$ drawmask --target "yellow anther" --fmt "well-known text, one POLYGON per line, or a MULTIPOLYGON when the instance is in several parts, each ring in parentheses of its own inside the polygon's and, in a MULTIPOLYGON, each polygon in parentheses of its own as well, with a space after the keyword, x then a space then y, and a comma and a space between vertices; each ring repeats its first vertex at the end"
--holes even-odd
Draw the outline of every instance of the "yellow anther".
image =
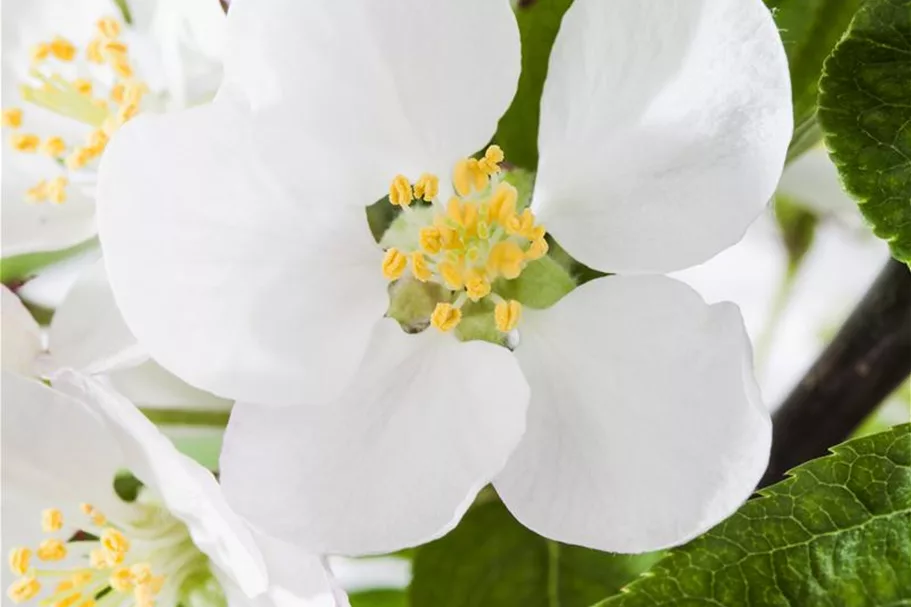
POLYGON ((31 61, 36 63, 47 59, 51 53, 51 46, 46 43, 38 43, 31 48, 30 57, 31 55, 31 61))
POLYGON ((396 280, 402 275, 407 265, 407 256, 394 247, 387 250, 384 256, 382 264, 382 274, 389 280, 396 280))
POLYGON ((431 324, 442 332, 447 332, 455 328, 460 322, 462 317, 461 310, 448 303, 437 303, 431 317, 431 324))
POLYGON ((465 279, 461 269, 458 265, 449 261, 445 261, 438 264, 438 271, 445 283, 447 287, 453 290, 460 290, 464 287, 465 279))
POLYGON ((66 201, 67 196, 66 192, 66 188, 68 184, 68 180, 64 177, 60 176, 53 179, 48 182, 46 191, 48 200, 56 204, 61 204, 66 201))
POLYGON ((58 136, 52 136, 44 141, 41 147, 41 151, 50 157, 57 158, 61 157, 66 151, 66 145, 63 139, 58 136))
POLYGON ((98 526, 104 525, 106 521, 106 517, 92 505, 87 503, 82 503, 80 506, 81 511, 90 518, 93 523, 98 526))
POLYGON ((412 272, 415 277, 422 282, 426 282, 433 275, 422 252, 416 251, 410 254, 412 272))
POLYGON ((99 527, 103 525, 107 522, 105 515, 98 511, 96 511, 91 515, 91 520, 93 524, 99 527))
POLYGON ((521 215, 515 216, 507 222, 506 227, 508 233, 522 236, 531 240, 536 236, 534 223, 535 217, 530 209, 525 209, 521 215))
POLYGON ((118 564, 118 563, 112 554, 105 550, 100 548, 98 548, 91 551, 89 557, 90 565, 93 569, 102 570, 118 564))
POLYGON ((31 134, 16 134, 11 139, 11 144, 14 149, 20 152, 27 153, 33 153, 38 150, 40 143, 40 139, 37 135, 31 134))
POLYGON ((50 43, 50 52, 58 59, 62 61, 70 61, 75 57, 76 51, 76 47, 68 40, 57 35, 50 43))
POLYGON ((104 38, 98 37, 94 37, 88 44, 85 50, 87 59, 92 63, 103 64, 104 62, 103 46, 105 42, 104 38))
POLYGON ((47 200, 47 182, 43 180, 26 191, 26 199, 31 202, 37 203, 42 202, 47 200))
POLYGON ((71 607, 81 600, 83 598, 81 594, 77 592, 67 595, 62 598, 51 603, 52 607, 71 607))
POLYGON ((539 259, 546 255, 549 249, 548 245, 544 237, 533 240, 525 254, 526 258, 531 261, 539 259))
POLYGON ((10 585, 7 592, 8 596, 14 603, 20 603, 34 598, 40 592, 41 586, 39 582, 32 576, 28 576, 19 579, 10 585))
POLYGON ((481 168, 477 159, 471 158, 467 158, 459 161, 455 166, 453 172, 453 184, 457 192, 461 196, 466 196, 470 194, 473 189, 479 192, 484 190, 488 184, 488 176, 481 168))
POLYGON ((64 520, 62 512, 56 508, 49 508, 42 511, 42 529, 46 532, 50 532, 59 531, 63 526, 64 520))
POLYGON ((124 554, 130 549, 130 542, 119 530, 111 528, 106 528, 101 535, 100 541, 102 546, 108 551, 114 554, 124 554))
POLYGON ((93 598, 89 597, 82 601, 77 607, 96 607, 96 602, 93 598))
POLYGON ((501 275, 508 279, 513 279, 519 276, 523 268, 523 263, 525 260, 525 254, 517 244, 511 241, 502 241, 493 246, 488 256, 487 267, 488 273, 492 275, 501 275))
POLYGON ((43 561, 58 561, 64 559, 67 554, 67 549, 65 544, 59 539, 47 539, 42 541, 36 552, 36 556, 43 561))
POLYGON ((139 107, 138 104, 132 103, 126 103, 118 109, 117 118, 121 124, 128 121, 137 115, 139 111, 139 107))
POLYGON ((128 53, 128 47, 124 42, 117 40, 103 40, 101 43, 101 47, 103 51, 108 58, 125 57, 128 53))
POLYGON ((111 60, 111 66, 116 74, 120 77, 126 79, 132 77, 134 73, 131 64, 125 56, 117 56, 111 60))
POLYGON ((504 182, 499 184, 488 202, 488 221, 492 222, 496 221, 502 225, 506 225, 510 219, 515 216, 518 197, 518 193, 515 187, 510 184, 504 182))
POLYGON ((391 204, 395 206, 408 207, 411 203, 414 197, 411 185, 406 177, 402 175, 397 175, 393 180, 389 189, 389 199, 391 204))
POLYGON ((478 210, 476 205, 470 202, 462 202, 456 197, 452 197, 447 204, 447 217, 453 222, 470 232, 474 232, 476 228, 478 219, 478 210))
POLYGON ((64 162, 66 167, 71 170, 77 170, 85 166, 94 159, 95 155, 96 155, 93 149, 89 147, 80 147, 73 150, 67 157, 64 162))
POLYGON ((110 99, 119 105, 123 102, 126 89, 126 85, 122 83, 117 83, 111 88, 110 93, 110 99))
POLYGON ((91 95, 93 89, 93 85, 91 81, 84 79, 76 79, 72 81, 72 85, 75 90, 81 94, 86 95, 91 95))
POLYGON ((23 118, 23 113, 21 109, 17 108, 12 108, 2 111, 2 126, 15 129, 21 127, 23 118))
POLYGON ((491 291, 491 285, 486 275, 482 272, 475 270, 468 271, 468 274, 465 283, 465 288, 469 298, 475 302, 487 296, 491 291))
POLYGON ((109 578, 109 585, 116 591, 125 593, 130 591, 134 585, 134 578, 129 567, 122 566, 114 569, 109 578))
POLYGON ((25 574, 28 570, 32 553, 31 550, 26 547, 15 547, 10 551, 8 560, 10 569, 13 573, 20 576, 25 574))
POLYGON ((135 584, 144 584, 149 583, 152 579, 152 573, 150 565, 147 563, 138 563, 133 565, 130 569, 133 580, 135 584))
POLYGON ((479 168, 487 175, 492 176, 500 171, 499 163, 500 163, 504 160, 505 156, 501 148, 496 145, 491 145, 487 149, 483 158, 478 161, 479 168))
POLYGON ((521 318, 522 308, 521 304, 517 300, 500 301, 495 307, 495 322, 498 330, 505 333, 510 331, 515 328, 521 318))
POLYGON ((457 231, 449 228, 438 226, 438 229, 440 233, 440 239, 442 248, 448 250, 460 250, 464 247, 464 243, 460 237, 457 231))
POLYGON ((106 146, 109 140, 108 134, 102 129, 95 129, 89 136, 87 140, 87 147, 100 154, 106 146))
POLYGON ((75 587, 74 583, 70 580, 62 580, 55 588, 55 594, 59 594, 64 592, 68 592, 74 589, 75 587))
POLYGON ((96 28, 100 35, 108 39, 113 39, 119 36, 121 29, 119 22, 114 18, 109 16, 99 19, 96 23, 96 28))
POLYGON ((419 230, 419 243, 421 248, 427 253, 433 255, 437 254, 441 250, 442 244, 440 231, 437 227, 431 226, 423 227, 419 230))
POLYGON ((438 195, 439 189, 439 180, 437 176, 427 173, 423 173, 414 186, 414 197, 430 202, 438 195))

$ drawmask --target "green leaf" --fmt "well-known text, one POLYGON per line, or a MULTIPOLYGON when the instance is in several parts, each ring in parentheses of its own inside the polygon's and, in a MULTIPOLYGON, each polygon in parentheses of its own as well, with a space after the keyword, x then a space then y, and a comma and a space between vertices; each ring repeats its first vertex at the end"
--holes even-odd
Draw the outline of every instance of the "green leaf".
POLYGON ((550 307, 575 288, 576 284, 569 272, 560 264, 548 255, 527 264, 518 278, 511 280, 499 280, 495 286, 495 290, 498 294, 507 299, 514 299, 531 308, 542 309, 550 307))
POLYGON ((886 432, 849 441, 832 449, 833 454, 807 463, 793 470, 789 479, 761 491, 761 497, 746 503, 736 514, 696 540, 670 554, 620 595, 598 604, 605 607, 725 605, 764 606, 870 606, 911 604, 911 483, 911 425, 901 425, 886 432))
POLYGON ((414 561, 410 598, 413 607, 462 607, 473 605, 488 607, 585 607, 606 595, 614 593, 655 561, 656 555, 629 556, 609 554, 562 544, 540 537, 517 522, 500 501, 484 503, 472 508, 456 529, 443 538, 419 548, 414 561))
POLYGON ((778 0, 774 2, 767 0, 767 5, 774 9, 774 15, 787 53, 792 85, 792 97, 794 105, 794 117, 798 135, 812 130, 812 118, 816 109, 818 83, 826 58, 844 33, 863 0, 778 0))
POLYGON ((875 234, 889 243, 894 257, 907 263, 911 262, 911 0, 871 0, 857 14, 847 34, 826 62, 821 82, 819 118, 831 156, 839 171, 845 188, 858 202, 862 213, 872 225, 875 234))
POLYGON ((351 607, 408 607, 407 593, 403 590, 393 590, 385 589, 383 590, 372 590, 350 593, 349 596, 351 607))
POLYGON ((515 4, 515 11, 520 33, 522 52, 521 74, 516 94, 510 106, 500 121, 493 140, 504 149, 507 162, 532 170, 536 169, 538 160, 537 141, 540 100, 547 72, 550 53, 564 14, 573 0, 519 0, 515 4))
POLYGON ((64 260, 72 256, 98 246, 97 238, 92 238, 84 242, 69 248, 55 251, 29 253, 7 257, 0 260, 0 282, 7 285, 28 279, 41 270, 51 265, 64 260))

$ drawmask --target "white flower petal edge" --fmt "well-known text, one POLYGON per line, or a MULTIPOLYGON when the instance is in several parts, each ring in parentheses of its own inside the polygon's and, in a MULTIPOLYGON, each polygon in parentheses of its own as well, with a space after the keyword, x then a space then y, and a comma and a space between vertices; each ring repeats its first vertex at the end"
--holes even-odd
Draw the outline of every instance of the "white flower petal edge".
POLYGON ((548 538, 614 552, 637 553, 679 544, 701 533, 730 515, 751 493, 767 465, 772 427, 752 376, 750 345, 737 307, 727 302, 708 307, 690 287, 666 277, 607 277, 582 285, 549 310, 528 311, 522 326, 522 342, 516 352, 532 390, 525 437, 494 484, 506 505, 523 524, 548 538))
POLYGON ((166 437, 127 400, 88 376, 65 370, 53 377, 53 386, 83 403, 98 416, 109 436, 106 440, 119 446, 125 458, 126 467, 141 481, 157 490, 168 510, 187 525, 194 543, 237 583, 249 597, 267 591, 268 579, 265 564, 250 530, 244 521, 233 512, 225 501, 220 488, 213 475, 196 462, 178 452, 166 437))
POLYGON ((39 325, 17 295, 4 285, 0 285, 0 340, 0 363, 3 369, 10 370, 23 375, 30 375, 34 372, 36 359, 42 351, 42 340, 39 325))
MULTIPOLYGON (((455 161, 485 146, 514 95, 520 70, 520 45, 518 29, 508 0, 407 0, 379 3, 369 0, 338 2, 301 2, 297 0, 235 0, 229 12, 225 67, 226 82, 243 90, 254 108, 272 105, 284 112, 290 134, 324 144, 323 165, 327 154, 351 168, 344 187, 351 190, 353 204, 367 205, 384 196, 394 175, 403 174, 415 181, 423 171, 440 176, 445 182, 455 161)), ((291 156, 285 160, 286 179, 292 178, 309 159, 291 156)))
POLYGON ((236 510, 272 535, 327 553, 358 554, 387 552, 433 539, 456 525, 478 491, 500 471, 524 431, 528 386, 510 351, 481 341, 463 343, 428 332, 406 336, 394 320, 386 319, 377 328, 356 382, 338 401, 323 407, 278 408, 237 403, 227 429, 221 461, 221 477, 226 495, 236 510))
MULTIPOLYGON (((297 191, 270 172, 271 160, 252 151, 253 139, 265 129, 282 129, 280 123, 259 124, 236 100, 226 95, 212 105, 159 117, 139 116, 116 134, 102 162, 98 196, 99 225, 109 280, 126 323, 156 362, 191 384, 223 397, 279 404, 307 399, 324 401, 337 395, 356 369, 374 327, 389 303, 380 269, 382 255, 369 233, 363 208, 334 206, 330 183, 313 181, 308 191, 297 191)), ((283 148, 272 150, 272 155, 295 155, 308 145, 286 139, 283 148)))
POLYGON ((554 46, 542 99, 539 141, 540 158, 533 207, 552 235, 577 259, 600 270, 622 273, 656 273, 680 269, 703 261, 739 240, 772 195, 781 174, 792 128, 791 99, 787 60, 776 26, 762 0, 699 0, 672 2, 661 0, 577 0, 566 13, 554 46))

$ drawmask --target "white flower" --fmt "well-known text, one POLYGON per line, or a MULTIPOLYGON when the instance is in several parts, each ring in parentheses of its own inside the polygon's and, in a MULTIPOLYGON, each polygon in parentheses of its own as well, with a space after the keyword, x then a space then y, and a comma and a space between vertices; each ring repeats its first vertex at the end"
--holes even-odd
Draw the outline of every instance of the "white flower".
POLYGON ((329 553, 381 552, 427 540, 450 529, 488 481, 521 522, 550 538, 615 551, 642 551, 685 541, 727 516, 749 495, 766 464, 771 428, 751 375, 750 347, 736 306, 707 306, 689 287, 659 274, 705 260, 738 239, 775 190, 792 127, 786 59, 772 18, 760 0, 712 0, 672 3, 655 0, 577 0, 565 16, 553 50, 541 106, 538 171, 531 210, 517 215, 493 147, 481 161, 463 160, 488 142, 517 85, 520 50, 515 19, 506 0, 360 2, 237 0, 229 13, 224 83, 213 105, 163 117, 141 117, 117 135, 103 161, 99 186, 99 229, 114 292, 129 327, 159 363, 196 386, 238 400, 228 429, 221 467, 226 493, 239 510, 270 532, 329 553), (546 311, 504 301, 496 291, 542 253, 541 224, 570 254, 589 266, 621 274, 585 283, 546 311), (397 251, 383 253, 369 234, 363 208, 386 195, 406 208, 395 233, 397 251), (392 305, 423 313, 408 328, 434 324, 456 330, 519 344, 514 353, 487 340, 459 341, 434 329, 408 335, 384 313, 392 305), (458 202, 443 210, 450 191, 445 177, 454 165, 458 202), (433 200, 433 206, 411 201, 411 194, 433 200), (385 277, 400 279, 388 293, 385 277))
POLYGON ((126 3, 131 23, 112 0, 12 0, 4 4, 2 49, 3 53, 3 213, 2 256, 64 250, 95 236, 94 187, 98 160, 113 132, 139 112, 173 109, 211 98, 222 70, 214 53, 219 51, 217 37, 225 22, 217 2, 205 0, 135 0, 126 3), (213 33, 196 45, 187 42, 188 32, 208 31, 213 33))
POLYGON ((243 606, 288 603, 298 605, 348 605, 336 592, 320 560, 279 541, 255 533, 229 508, 213 475, 179 452, 127 401, 91 379, 72 372, 62 372, 52 388, 4 370, 2 381, 2 471, 3 545, 9 556, 10 575, 4 573, 7 596, 15 603, 81 607, 134 604, 138 607, 175 607, 182 604, 243 606), (129 502, 114 490, 115 477, 126 469, 143 484, 136 499, 129 502))

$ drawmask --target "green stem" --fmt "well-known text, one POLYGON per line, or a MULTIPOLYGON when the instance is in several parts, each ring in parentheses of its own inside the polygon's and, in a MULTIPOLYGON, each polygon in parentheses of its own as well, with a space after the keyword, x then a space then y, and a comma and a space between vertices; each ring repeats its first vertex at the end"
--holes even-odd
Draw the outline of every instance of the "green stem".
POLYGON ((146 407, 141 409, 143 414, 156 425, 171 425, 194 426, 222 428, 226 427, 230 415, 229 411, 191 410, 159 409, 146 407))

